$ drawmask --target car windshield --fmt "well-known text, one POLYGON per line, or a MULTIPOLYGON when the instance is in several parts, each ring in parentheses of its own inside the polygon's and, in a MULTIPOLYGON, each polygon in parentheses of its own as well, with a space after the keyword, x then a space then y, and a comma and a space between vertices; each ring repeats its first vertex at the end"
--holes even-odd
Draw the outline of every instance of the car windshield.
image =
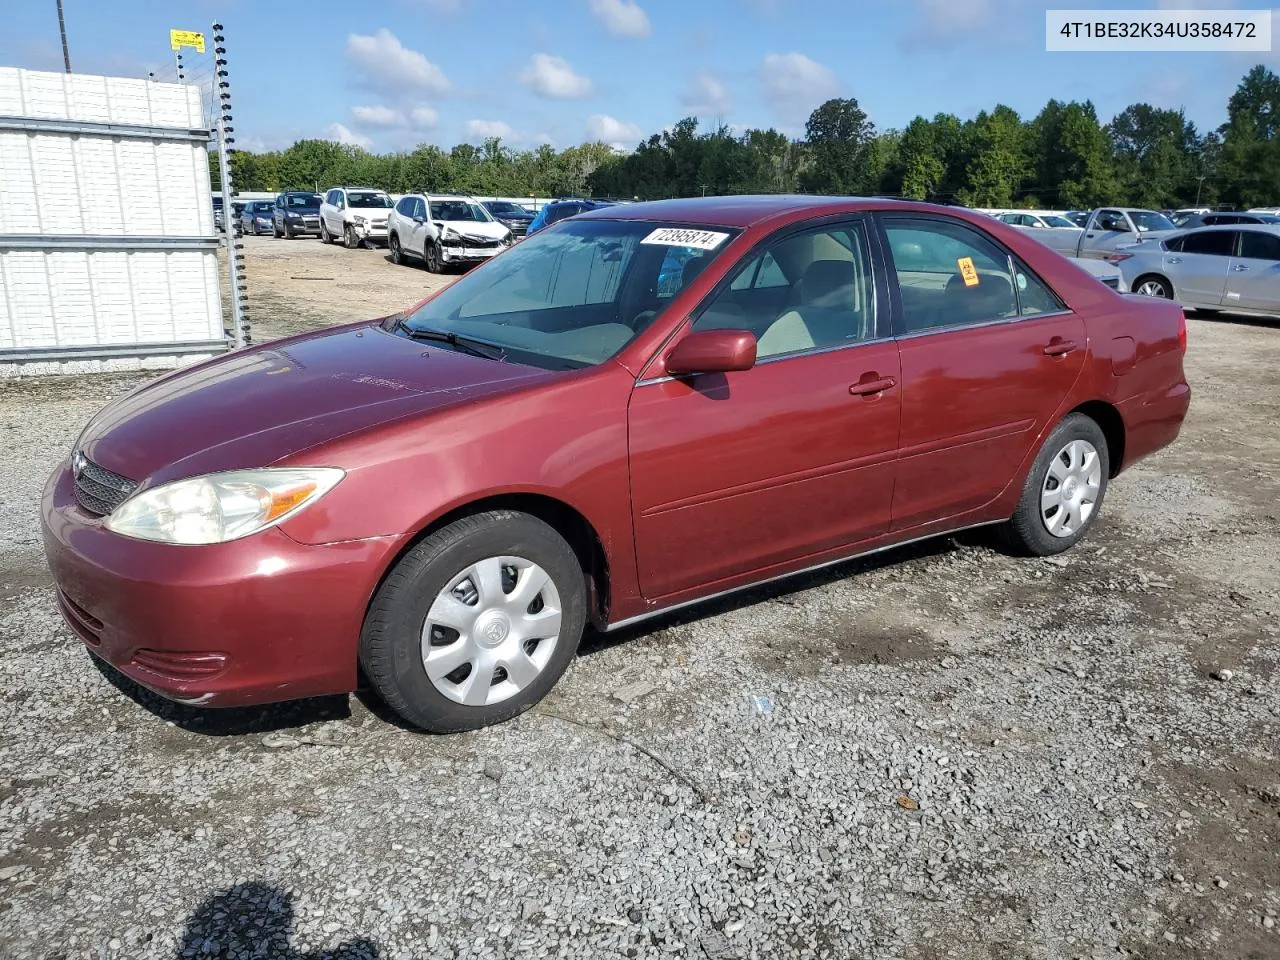
POLYGON ((527 212, 521 207, 515 203, 504 201, 499 201, 495 202, 491 202, 485 205, 491 213, 507 215, 527 215, 527 212))
POLYGON ((1164 215, 1150 211, 1130 211, 1129 215, 1139 232, 1145 232, 1175 229, 1175 225, 1164 215))
POLYGON ((255 214, 261 214, 270 213, 273 208, 273 203, 266 201, 257 201, 247 205, 246 209, 255 214))
POLYGON ((291 208, 318 208, 322 198, 317 194, 287 194, 286 199, 287 205, 291 208))
POLYGON ((404 330, 452 333, 501 348, 510 360, 549 369, 567 369, 598 364, 610 358, 650 325, 673 295, 696 273, 685 268, 688 260, 699 259, 701 269, 723 251, 736 231, 724 228, 692 228, 646 221, 574 220, 537 234, 495 257, 489 264, 460 278, 406 318, 404 330))
POLYGON ((430 205, 431 216, 432 220, 451 221, 491 222, 492 218, 482 205, 462 200, 431 200, 430 205))
POLYGON ((1066 218, 1061 216, 1046 216, 1043 219, 1047 226, 1055 228, 1074 228, 1076 225, 1066 218))
POLYGON ((394 204, 388 194, 364 192, 360 193, 351 192, 347 194, 348 206, 355 208, 389 208, 394 204))

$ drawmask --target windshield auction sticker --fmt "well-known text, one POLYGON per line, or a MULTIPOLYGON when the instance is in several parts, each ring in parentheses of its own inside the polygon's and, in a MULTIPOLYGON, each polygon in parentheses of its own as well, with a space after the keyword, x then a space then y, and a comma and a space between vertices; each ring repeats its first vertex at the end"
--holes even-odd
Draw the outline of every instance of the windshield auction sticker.
POLYGON ((730 235, 726 233, 701 230, 674 228, 659 228, 654 230, 641 241, 644 244, 651 244, 686 247, 705 250, 714 250, 730 235))
POLYGON ((1046 51, 1270 51, 1272 47, 1272 11, 1268 9, 1120 9, 1046 10, 1046 51))

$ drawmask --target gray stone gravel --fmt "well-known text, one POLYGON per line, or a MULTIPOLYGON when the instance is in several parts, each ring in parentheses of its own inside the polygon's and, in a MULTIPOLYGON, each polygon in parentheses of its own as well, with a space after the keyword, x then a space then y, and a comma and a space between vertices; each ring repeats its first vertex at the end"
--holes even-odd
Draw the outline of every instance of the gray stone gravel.
MULTIPOLYGON (((0 958, 174 958, 178 957, 475 958, 557 957, 824 958, 1278 956, 1280 760, 1277 756, 1280 581, 1257 562, 1277 550, 1276 484, 1213 457, 1234 429, 1254 443, 1253 465, 1280 466, 1277 427, 1206 403, 1181 444, 1116 482, 1097 533, 1057 564, 1009 558, 976 535, 936 541, 589 643, 543 706, 502 727, 441 739, 409 733, 358 697, 207 715, 166 705, 99 670, 56 617, 40 557, 34 505, 44 478, 101 400, 130 386, 123 378, 0 386, 0 429, 6 439, 0 531, 0 958)), ((1251 328, 1197 323, 1194 338, 1256 388, 1248 362, 1280 351, 1251 328)))

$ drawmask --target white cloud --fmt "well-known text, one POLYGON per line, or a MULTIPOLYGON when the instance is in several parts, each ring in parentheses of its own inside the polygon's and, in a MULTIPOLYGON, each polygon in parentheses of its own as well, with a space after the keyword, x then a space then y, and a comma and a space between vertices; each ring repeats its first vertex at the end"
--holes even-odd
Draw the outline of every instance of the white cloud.
POLYGON ((359 69, 370 84, 390 90, 421 92, 439 95, 447 92, 452 85, 441 69, 419 52, 404 47, 398 38, 385 27, 370 35, 349 34, 345 53, 348 60, 359 69))
POLYGON ((342 124, 335 122, 328 127, 325 132, 326 139, 337 141, 338 143, 357 146, 367 150, 371 148, 372 142, 369 138, 354 132, 342 124))
POLYGON ((839 83, 832 69, 798 52, 790 52, 785 54, 769 53, 763 58, 759 74, 764 94, 779 117, 785 121, 800 121, 819 104, 837 95, 839 91, 839 83))
POLYGON ((468 140, 480 141, 495 137, 511 140, 516 133, 511 126, 501 120, 470 119, 466 122, 464 129, 468 140))
POLYGON ((367 127, 388 128, 406 125, 406 118, 403 112, 381 105, 372 106, 355 106, 351 108, 351 116, 354 123, 360 126, 367 127))
POLYGON ((423 105, 412 108, 409 114, 409 119, 412 125, 418 127, 430 127, 435 126, 439 118, 438 112, 434 108, 423 105))
POLYGON ((592 14, 605 28, 611 34, 636 38, 643 38, 649 36, 651 29, 650 23, 645 11, 632 0, 590 0, 592 14))
POLYGON ((732 105, 731 96, 724 82, 712 74, 700 71, 693 78, 691 87, 682 98, 683 105, 692 115, 702 117, 714 117, 728 113, 732 105))
POLYGON ((571 65, 562 58, 538 52, 532 58, 528 66, 520 76, 520 82, 528 86, 539 96, 554 99, 566 99, 581 98, 590 95, 593 89, 592 81, 586 76, 575 73, 571 65))
POLYGON ((637 125, 619 120, 611 116, 603 114, 594 114, 587 119, 587 131, 589 140, 608 143, 616 149, 625 150, 633 149, 636 143, 642 139, 642 132, 637 125))

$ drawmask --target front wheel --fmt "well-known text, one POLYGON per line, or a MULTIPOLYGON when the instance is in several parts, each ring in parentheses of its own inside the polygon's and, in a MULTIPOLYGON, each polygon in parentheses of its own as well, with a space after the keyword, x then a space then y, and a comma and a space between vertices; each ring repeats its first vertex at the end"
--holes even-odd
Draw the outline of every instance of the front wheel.
POLYGON ((328 244, 332 243, 332 237, 327 228, 326 224, 322 219, 320 226, 320 239, 323 244, 328 244))
POLYGON ((360 242, 353 225, 347 224, 344 229, 344 244, 347 249, 356 249, 360 242))
POLYGON ((493 511, 459 519, 425 538, 397 563, 374 596, 362 632, 359 661, 375 690, 398 715, 426 731, 445 733, 474 729, 510 719, 540 701, 560 678, 575 654, 586 620, 586 585, 581 565, 568 543, 549 525, 530 515, 512 511, 493 511))
POLYGON ((425 248, 424 257, 426 269, 432 273, 439 273, 443 271, 440 252, 438 245, 431 241, 427 241, 425 248))
POLYGON ((398 235, 393 233, 389 239, 389 253, 391 261, 397 265, 402 265, 404 262, 403 254, 398 235))
POLYGON ((1134 285, 1134 292, 1142 295, 1166 299, 1173 299, 1173 292, 1168 280, 1155 275, 1148 275, 1138 279, 1134 285))
POLYGON ((1026 479, 1017 509, 1003 530, 1005 540, 1018 551, 1037 556, 1047 556, 1063 552, 1076 544, 1095 522, 1103 502, 1110 472, 1109 453, 1106 438, 1096 421, 1084 414, 1073 413, 1062 420, 1047 437, 1026 479))

